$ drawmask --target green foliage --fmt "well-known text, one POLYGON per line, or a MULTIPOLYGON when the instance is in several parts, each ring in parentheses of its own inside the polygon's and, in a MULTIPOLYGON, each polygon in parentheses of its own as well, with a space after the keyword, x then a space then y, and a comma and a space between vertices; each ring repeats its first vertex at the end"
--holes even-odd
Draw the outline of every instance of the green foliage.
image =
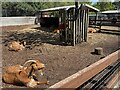
MULTIPOLYGON (((74 2, 2 2, 2 16, 31 16, 35 15, 36 12, 42 9, 44 9, 48 8, 62 6, 73 5, 76 3, 74 2)), ((113 3, 109 1, 110 2, 98 2, 95 4, 94 5, 94 6, 102 11, 106 10, 115 9, 119 7, 120 7, 120 1, 118 2, 113 2, 113 3)), ((85 1, 87 2, 79 2, 79 4, 84 3, 91 5, 92 5, 92 1, 91 3, 90 0, 85 1)), ((114 0, 116 1, 118 0, 114 0)))
POLYGON ((19 14, 24 15, 33 15, 34 14, 34 10, 35 10, 32 6, 26 3, 22 2, 22 3, 15 4, 17 5, 13 8, 16 8, 14 10, 16 11, 16 15, 21 15, 19 14))
POLYGON ((95 4, 94 3, 94 7, 98 8, 100 11, 113 10, 114 9, 114 5, 112 4, 113 3, 108 0, 108 2, 104 2, 104 0, 103 1, 102 3, 102 0, 98 0, 100 1, 95 4))
POLYGON ((3 2, 2 5, 2 11, 3 9, 2 14, 4 16, 30 16, 35 15, 36 12, 42 9, 51 8, 52 7, 63 6, 68 5, 72 5, 75 3, 73 2, 3 2))
POLYGON ((113 4, 115 8, 116 9, 120 9, 120 1, 116 0, 113 2, 113 4))
POLYGON ((88 0, 85 1, 87 2, 80 2, 80 4, 86 4, 93 5, 91 4, 93 3, 88 0))

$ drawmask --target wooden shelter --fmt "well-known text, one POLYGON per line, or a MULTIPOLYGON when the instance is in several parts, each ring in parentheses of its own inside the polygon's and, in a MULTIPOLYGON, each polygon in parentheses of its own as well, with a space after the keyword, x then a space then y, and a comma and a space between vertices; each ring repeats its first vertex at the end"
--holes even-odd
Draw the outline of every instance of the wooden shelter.
MULTIPOLYGON (((92 12, 96 12, 96 14, 99 10, 87 4, 79 4, 77 8, 74 6, 76 5, 66 6, 51 8, 42 10, 41 9, 39 13, 40 13, 42 17, 42 13, 47 12, 53 12, 58 11, 59 13, 59 25, 61 24, 65 24, 64 25, 65 28, 60 30, 60 40, 65 43, 71 45, 75 46, 77 44, 82 42, 86 42, 87 40, 87 31, 89 23, 89 18, 88 13, 92 11, 92 12)), ((42 18, 41 16, 40 18, 42 18)))

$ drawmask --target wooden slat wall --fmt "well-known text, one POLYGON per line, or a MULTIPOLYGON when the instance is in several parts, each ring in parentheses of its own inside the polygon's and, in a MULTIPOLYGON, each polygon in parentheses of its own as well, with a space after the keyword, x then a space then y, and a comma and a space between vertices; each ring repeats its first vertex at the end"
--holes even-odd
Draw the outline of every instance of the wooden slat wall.
POLYGON ((67 15, 67 11, 64 11, 61 16, 62 16, 62 20, 65 24, 67 20, 68 24, 68 27, 66 27, 65 32, 66 36, 65 34, 65 37, 61 37, 66 41, 64 42, 68 44, 68 43, 74 46, 77 44, 85 41, 86 43, 87 39, 87 32, 88 26, 89 22, 88 24, 89 19, 88 15, 89 9, 84 7, 82 4, 78 11, 78 15, 76 17, 75 13, 75 9, 71 8, 73 9, 69 9, 69 11, 67 15))

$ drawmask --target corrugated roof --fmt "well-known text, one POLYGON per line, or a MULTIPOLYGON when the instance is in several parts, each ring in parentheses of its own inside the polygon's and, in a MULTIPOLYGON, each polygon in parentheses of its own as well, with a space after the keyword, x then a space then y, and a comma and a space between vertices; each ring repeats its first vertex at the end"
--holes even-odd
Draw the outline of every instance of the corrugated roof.
POLYGON ((41 11, 45 11, 43 12, 48 11, 54 11, 59 10, 66 9, 66 10, 70 8, 74 8, 75 6, 76 5, 73 5, 69 6, 64 6, 51 8, 40 10, 41 11))
POLYGON ((110 10, 108 11, 103 11, 102 14, 106 14, 113 13, 120 13, 120 10, 110 10))
POLYGON ((99 12, 100 10, 94 7, 87 4, 85 4, 86 8, 87 6, 88 8, 93 10, 99 12))
MULTIPOLYGON (((51 11, 64 10, 64 9, 67 10, 71 8, 75 8, 75 5, 70 5, 72 6, 64 6, 51 8, 40 10, 40 11, 44 12, 51 11)), ((100 10, 87 4, 83 4, 84 6, 94 11, 98 11, 97 12, 100 10)), ((79 4, 79 8, 81 5, 82 4, 79 4)))

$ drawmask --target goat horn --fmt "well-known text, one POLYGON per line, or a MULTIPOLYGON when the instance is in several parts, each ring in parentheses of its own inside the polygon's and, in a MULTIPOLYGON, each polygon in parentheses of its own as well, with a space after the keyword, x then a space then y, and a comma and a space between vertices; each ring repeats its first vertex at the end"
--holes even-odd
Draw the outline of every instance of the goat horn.
POLYGON ((36 63, 36 61, 34 60, 29 60, 25 62, 23 66, 23 67, 28 63, 32 62, 36 63))

